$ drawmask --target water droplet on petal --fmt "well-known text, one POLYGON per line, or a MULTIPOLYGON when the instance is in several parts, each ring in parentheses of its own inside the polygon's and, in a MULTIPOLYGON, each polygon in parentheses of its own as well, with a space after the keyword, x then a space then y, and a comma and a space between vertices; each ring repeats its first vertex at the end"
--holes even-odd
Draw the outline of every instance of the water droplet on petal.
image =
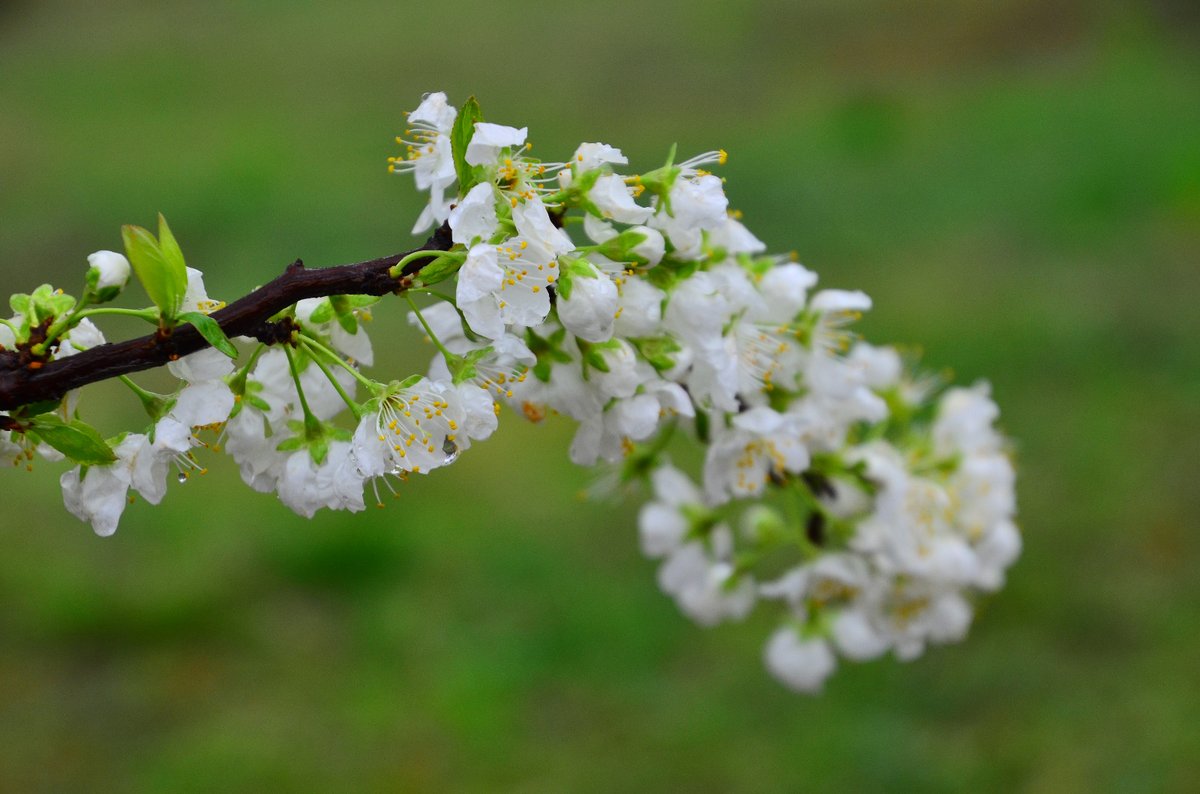
POLYGON ((442 447, 442 452, 447 455, 444 465, 448 465, 454 462, 459 455, 459 447, 451 438, 447 437, 444 441, 442 447))

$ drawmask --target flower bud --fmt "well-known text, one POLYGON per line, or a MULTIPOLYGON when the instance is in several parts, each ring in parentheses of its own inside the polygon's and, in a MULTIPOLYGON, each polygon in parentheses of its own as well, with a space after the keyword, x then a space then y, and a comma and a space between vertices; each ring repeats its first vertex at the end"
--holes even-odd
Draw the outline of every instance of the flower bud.
POLYGON ((125 286, 131 273, 130 263, 124 255, 113 251, 101 250, 88 255, 89 268, 86 281, 96 295, 96 302, 106 302, 115 298, 125 286))
POLYGON ((101 289, 114 287, 123 288, 127 282, 131 272, 130 263, 124 255, 113 251, 102 250, 93 253, 88 256, 89 265, 99 271, 97 286, 101 289))
POLYGON ((659 231, 646 226, 633 226, 628 231, 645 236, 643 240, 632 247, 629 252, 635 257, 644 261, 651 266, 656 265, 661 261, 665 253, 665 241, 663 236, 659 231))
POLYGON ((564 327, 579 338, 595 343, 604 342, 611 338, 618 304, 618 291, 611 279, 589 262, 582 260, 564 260, 559 286, 558 316, 564 327))

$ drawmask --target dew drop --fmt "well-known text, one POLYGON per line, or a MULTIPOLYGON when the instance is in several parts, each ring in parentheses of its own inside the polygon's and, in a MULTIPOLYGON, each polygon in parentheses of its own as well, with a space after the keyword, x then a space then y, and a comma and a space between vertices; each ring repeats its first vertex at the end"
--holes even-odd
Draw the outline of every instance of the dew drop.
POLYGON ((186 483, 188 479, 188 475, 184 472, 180 472, 177 476, 178 483, 186 483))
POLYGON ((442 450, 446 456, 445 465, 449 465, 455 461, 459 455, 459 447, 453 440, 448 437, 443 441, 442 450))

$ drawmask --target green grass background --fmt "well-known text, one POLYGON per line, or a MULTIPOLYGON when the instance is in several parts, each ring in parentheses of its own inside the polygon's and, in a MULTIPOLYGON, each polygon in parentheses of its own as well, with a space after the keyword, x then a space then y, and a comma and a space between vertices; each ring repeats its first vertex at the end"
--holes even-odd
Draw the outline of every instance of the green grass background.
MULTIPOLYGON (((229 461, 171 493, 162 507, 132 506, 116 536, 100 540, 62 509, 55 466, 0 472, 0 791, 461 791, 466 792, 1195 791, 1200 777, 1200 440, 1200 14, 1193 3, 1062 0, 583 3, 45 2, 0 2, 0 282, 9 293, 47 282, 77 290, 87 252, 120 246, 119 226, 166 212, 190 262, 206 271, 211 295, 233 299, 299 257, 315 267, 405 250, 418 205, 409 180, 384 173, 403 115, 429 89, 479 97, 489 120, 528 126, 543 158, 566 157, 581 139, 621 145, 639 168, 654 167, 672 141, 685 153, 728 148, 728 194, 774 250, 796 249, 827 286, 865 289, 877 303, 861 328, 872 341, 910 343, 963 382, 989 377, 1018 450, 1025 553, 962 645, 934 649, 918 662, 846 665, 817 699, 789 695, 760 666, 768 618, 707 631, 690 625, 654 587, 653 565, 636 552, 636 500, 583 506, 575 498, 590 476, 566 462, 567 423, 530 426, 508 414, 497 436, 448 469, 410 483, 386 510, 304 520, 241 486, 229 461)), ((429 353, 385 305, 374 329, 383 374, 423 370, 429 353)), ((108 434, 137 419, 130 396, 107 384, 89 388, 87 412, 108 434)), ((110 324, 110 338, 141 329, 110 324)))

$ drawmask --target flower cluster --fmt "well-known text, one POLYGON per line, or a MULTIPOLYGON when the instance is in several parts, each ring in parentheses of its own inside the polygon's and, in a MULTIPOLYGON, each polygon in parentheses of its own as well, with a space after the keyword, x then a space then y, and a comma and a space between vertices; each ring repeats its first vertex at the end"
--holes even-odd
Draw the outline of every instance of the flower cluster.
MULTIPOLYGON (((208 316, 220 303, 209 300, 197 270, 173 291, 154 282, 137 258, 147 245, 170 264, 177 248, 164 223, 159 236, 127 234, 127 253, 159 310, 143 310, 147 319, 193 322, 216 345, 169 364, 180 385, 172 395, 153 395, 127 380, 154 420, 148 430, 104 440, 79 419, 74 394, 41 413, 13 411, 0 435, 0 457, 28 465, 37 454, 80 463, 61 477, 66 508, 104 534, 114 532, 131 489, 153 505, 164 497, 172 470, 182 481, 200 468, 198 447, 231 454, 245 483, 309 517, 322 508, 356 511, 401 480, 440 468, 495 431, 503 404, 532 421, 563 414, 579 424, 568 454, 577 465, 611 465, 622 483, 645 482, 653 495, 637 519, 642 550, 659 563, 658 583, 686 615, 704 626, 746 617, 759 603, 775 605, 783 619, 764 647, 765 665, 787 687, 816 691, 842 658, 863 661, 890 651, 903 660, 966 635, 977 596, 1000 587, 1022 544, 1014 522, 1014 473, 986 384, 948 389, 906 367, 898 351, 861 342, 848 327, 872 302, 863 292, 817 288, 817 275, 788 257, 772 255, 728 206, 723 180, 708 170, 726 161, 720 150, 634 174, 619 148, 584 142, 562 163, 534 159, 525 129, 484 122, 473 99, 457 110, 438 92, 413 111, 390 171, 411 174, 429 199, 414 230, 445 223, 453 246, 410 254, 395 269, 413 324, 438 350, 427 374, 380 382, 364 373, 374 358, 365 327, 377 298, 344 295, 302 300, 285 313, 292 332, 282 345, 254 345, 240 366, 229 358, 240 352, 208 316)), ((13 303, 18 315, 0 325, 0 346, 48 362, 105 342, 92 320, 123 287, 132 267, 121 253, 92 254, 85 299, 78 301, 46 287, 13 303)))

